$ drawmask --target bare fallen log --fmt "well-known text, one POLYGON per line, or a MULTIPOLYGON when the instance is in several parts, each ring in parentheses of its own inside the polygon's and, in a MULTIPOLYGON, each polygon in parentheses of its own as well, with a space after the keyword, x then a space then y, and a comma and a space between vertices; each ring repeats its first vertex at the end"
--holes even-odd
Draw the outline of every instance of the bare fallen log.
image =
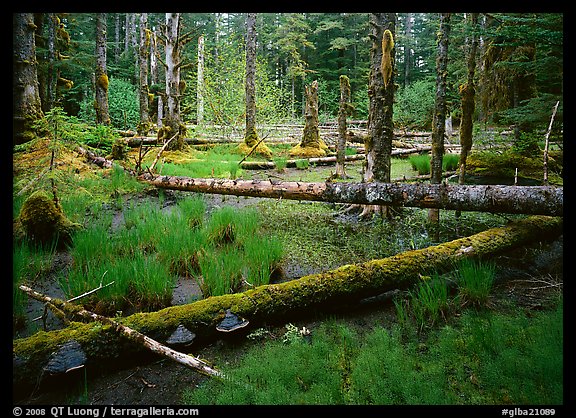
POLYGON ((215 194, 298 200, 334 202, 340 203, 433 208, 448 210, 477 211, 499 213, 526 214, 563 216, 563 188, 550 186, 461 185, 388 183, 370 182, 366 183, 336 182, 317 183, 309 182, 286 182, 267 180, 242 180, 208 179, 168 176, 153 176, 149 174, 139 176, 140 180, 160 188, 215 194))
POLYGON ((19 288, 32 298, 44 303, 52 305, 62 312, 64 312, 80 318, 98 322, 111 326, 120 333, 136 343, 145 347, 153 352, 168 358, 186 366, 192 368, 205 375, 213 377, 224 378, 222 373, 212 368, 205 362, 195 357, 176 351, 133 329, 107 317, 94 313, 76 305, 71 305, 70 303, 41 294, 24 285, 20 285, 19 288))
MULTIPOLYGON (((501 227, 490 229, 471 236, 427 248, 410 251, 386 258, 352 265, 347 265, 331 271, 305 276, 299 279, 283 283, 259 286, 242 293, 211 297, 190 304, 170 307, 156 312, 134 314, 116 321, 157 341, 167 341, 178 326, 183 326, 195 334, 194 344, 204 344, 218 335, 222 338, 230 334, 217 331, 218 325, 231 313, 250 321, 250 326, 241 328, 245 330, 270 322, 287 322, 295 313, 304 314, 312 310, 332 308, 336 306, 355 303, 365 298, 391 290, 407 288, 417 283, 421 275, 451 270, 457 262, 465 258, 486 258, 530 243, 552 239, 562 234, 562 218, 537 216, 520 220, 501 227)), ((85 352, 87 368, 105 364, 106 369, 110 368, 114 359, 122 363, 128 358, 133 358, 145 350, 136 346, 118 334, 112 324, 97 326, 92 323, 74 323, 64 329, 47 332, 39 332, 29 337, 13 340, 13 387, 21 389, 34 387, 42 376, 42 370, 47 364, 51 354, 71 340, 77 341, 85 352)), ((52 299, 56 305, 62 305, 52 299)))
MULTIPOLYGON (((88 161, 97 165, 102 168, 112 168, 114 164, 114 161, 98 156, 91 151, 87 150, 82 147, 78 146, 76 149, 80 154, 85 156, 88 161)), ((135 176, 137 172, 129 168, 123 167, 126 171, 135 176)))

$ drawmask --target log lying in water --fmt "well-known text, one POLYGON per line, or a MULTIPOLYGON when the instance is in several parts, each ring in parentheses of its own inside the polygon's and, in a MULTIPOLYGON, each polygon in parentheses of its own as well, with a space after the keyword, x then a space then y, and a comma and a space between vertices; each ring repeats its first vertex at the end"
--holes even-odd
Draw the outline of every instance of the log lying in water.
POLYGON ((563 216, 563 188, 550 186, 520 186, 421 184, 387 183, 371 182, 367 183, 335 182, 318 183, 310 182, 247 180, 208 179, 168 176, 156 176, 146 174, 139 176, 140 180, 160 188, 204 193, 286 199, 358 204, 398 206, 467 211, 558 216, 563 216))
MULTIPOLYGON (((529 243, 552 239, 562 234, 562 218, 535 216, 439 245, 403 253, 390 257, 342 267, 331 271, 305 276, 299 279, 283 283, 260 286, 241 293, 210 297, 190 304, 170 307, 156 312, 135 314, 117 321, 160 342, 166 342, 175 330, 182 325, 195 334, 194 347, 219 335, 223 338, 230 333, 218 334, 217 327, 229 312, 244 318, 250 322, 250 326, 242 329, 248 330, 268 322, 288 321, 290 315, 347 304, 394 289, 407 288, 417 283, 421 274, 446 271, 454 267, 454 263, 464 258, 485 258, 529 243)), ((99 325, 73 322, 62 330, 46 332, 41 331, 30 337, 13 340, 13 386, 19 390, 34 387, 41 378, 51 354, 70 340, 75 340, 80 344, 86 356, 86 368, 95 367, 104 364, 107 369, 114 359, 122 362, 134 357, 145 349, 118 334, 111 325, 99 325)))

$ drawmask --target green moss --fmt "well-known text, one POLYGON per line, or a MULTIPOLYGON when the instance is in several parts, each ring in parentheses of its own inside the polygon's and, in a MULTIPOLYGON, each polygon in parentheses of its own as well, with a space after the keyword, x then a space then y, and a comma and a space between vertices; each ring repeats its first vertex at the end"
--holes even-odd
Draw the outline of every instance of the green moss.
POLYGON ((393 61, 392 50, 394 47, 394 41, 393 36, 390 30, 386 29, 383 34, 382 43, 382 49, 381 72, 383 77, 384 83, 386 89, 391 78, 393 70, 393 61))
POLYGON ((268 146, 262 142, 259 143, 254 151, 251 151, 256 143, 253 145, 248 145, 247 142, 243 142, 238 145, 237 149, 239 153, 243 155, 247 155, 251 153, 250 155, 258 155, 263 157, 267 159, 272 159, 273 155, 272 152, 268 146))
MULTIPOLYGON (((562 233, 562 218, 534 216, 497 228, 435 246, 406 252, 390 257, 353 265, 346 265, 331 271, 305 276, 299 279, 279 284, 263 285, 241 293, 211 297, 186 305, 169 307, 156 312, 135 314, 121 320, 122 323, 159 341, 165 341, 173 330, 180 324, 193 331, 200 337, 216 334, 215 327, 223 318, 227 309, 249 320, 252 326, 276 318, 284 318, 293 313, 324 305, 351 301, 393 289, 409 287, 417 283, 421 274, 446 271, 454 267, 454 262, 467 258, 481 258, 525 244, 531 241, 548 239, 562 233)), ((118 345, 126 343, 100 324, 85 324, 76 324, 63 330, 37 334, 33 336, 13 341, 13 352, 20 359, 44 359, 62 342, 75 339, 101 357, 107 355, 116 356, 118 345)), ((31 364, 14 368, 14 373, 21 379, 37 376, 45 363, 41 363, 31 364)))
POLYGON ((16 226, 21 228, 25 237, 36 243, 47 244, 54 242, 56 240, 59 247, 66 245, 71 243, 72 233, 81 228, 81 225, 70 221, 64 214, 61 208, 55 204, 54 200, 50 198, 46 192, 39 190, 28 197, 22 206, 16 226))
POLYGON ((290 150, 290 156, 294 157, 311 158, 322 157, 326 156, 326 148, 309 146, 302 147, 300 143, 290 150))
POLYGON ((109 83, 109 79, 107 75, 106 74, 102 74, 98 77, 97 82, 98 86, 102 88, 103 90, 107 91, 108 89, 109 83))

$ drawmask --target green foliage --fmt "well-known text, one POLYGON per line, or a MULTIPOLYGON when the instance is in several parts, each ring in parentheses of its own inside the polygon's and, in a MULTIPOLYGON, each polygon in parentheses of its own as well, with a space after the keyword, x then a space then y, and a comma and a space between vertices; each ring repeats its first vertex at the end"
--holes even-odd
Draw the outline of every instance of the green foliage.
POLYGON ((395 96, 394 113, 395 123, 403 127, 413 129, 422 129, 427 130, 431 129, 432 118, 434 109, 435 91, 435 82, 432 80, 420 80, 398 90, 395 96))
POLYGON ((434 277, 426 279, 418 284, 415 289, 409 292, 410 306, 412 312, 421 330, 425 325, 436 325, 440 319, 445 319, 445 315, 449 308, 448 292, 446 282, 436 275, 434 277))
MULTIPOLYGON (((122 78, 109 77, 108 100, 110 119, 112 127, 120 129, 135 129, 139 122, 139 102, 137 87, 122 78)), ((78 116, 86 122, 93 122, 96 120, 95 111, 93 105, 93 98, 86 98, 81 104, 81 109, 78 116)))
POLYGON ((408 158, 413 170, 417 171, 419 175, 430 174, 430 159, 429 155, 426 154, 422 155, 412 155, 408 158))
POLYGON ((477 306, 484 306, 488 300, 495 278, 495 264, 488 262, 477 262, 473 260, 465 259, 458 264, 456 269, 456 273, 459 289, 459 293, 464 303, 470 303, 477 306))
POLYGON ((466 312, 451 324, 431 331, 420 339, 407 338, 399 325, 388 329, 378 326, 358 333, 348 325, 330 319, 313 330, 308 344, 295 325, 287 323, 283 340, 271 339, 250 346, 243 357, 223 369, 229 379, 225 381, 209 380, 198 387, 185 390, 183 400, 187 404, 228 405, 295 405, 300 404, 327 405, 438 405, 563 404, 563 309, 561 301, 555 309, 528 316, 521 311, 508 315, 487 312, 481 315, 473 311, 466 312))
MULTIPOLYGON (((408 159, 410 163, 413 170, 417 171, 419 175, 430 174, 430 157, 427 153, 422 155, 411 155, 408 159)), ((459 155, 455 154, 444 154, 443 156, 442 167, 443 171, 455 171, 458 167, 459 159, 459 155)))
POLYGON ((301 170, 305 170, 309 168, 309 160, 307 159, 299 159, 295 161, 296 167, 296 168, 301 170))

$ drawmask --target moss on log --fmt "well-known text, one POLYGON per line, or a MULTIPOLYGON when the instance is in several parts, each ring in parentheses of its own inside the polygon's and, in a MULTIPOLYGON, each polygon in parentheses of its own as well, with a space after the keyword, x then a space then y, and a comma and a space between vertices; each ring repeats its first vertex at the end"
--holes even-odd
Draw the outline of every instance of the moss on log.
MULTIPOLYGON (((196 334, 195 344, 205 342, 217 335, 216 327, 224 318, 228 310, 250 321, 250 327, 269 321, 284 321, 290 314, 301 313, 343 303, 349 303, 393 289, 410 287, 419 280, 419 275, 437 271, 447 271, 461 258, 485 258, 532 242, 552 239, 562 234, 562 218, 534 216, 470 236, 427 248, 405 252, 394 256, 353 265, 346 265, 334 270, 306 276, 289 282, 260 286, 242 293, 211 297, 185 305, 169 307, 156 312, 135 314, 119 320, 122 324, 138 331, 160 342, 165 342, 180 324, 196 334)), ((109 324, 72 322, 70 326, 60 330, 47 332, 41 331, 29 337, 13 340, 13 383, 15 387, 29 387, 35 385, 39 379, 51 353, 73 338, 81 345, 87 356, 86 366, 90 367, 105 363, 107 368, 112 360, 123 360, 144 350, 118 334, 109 324)))

